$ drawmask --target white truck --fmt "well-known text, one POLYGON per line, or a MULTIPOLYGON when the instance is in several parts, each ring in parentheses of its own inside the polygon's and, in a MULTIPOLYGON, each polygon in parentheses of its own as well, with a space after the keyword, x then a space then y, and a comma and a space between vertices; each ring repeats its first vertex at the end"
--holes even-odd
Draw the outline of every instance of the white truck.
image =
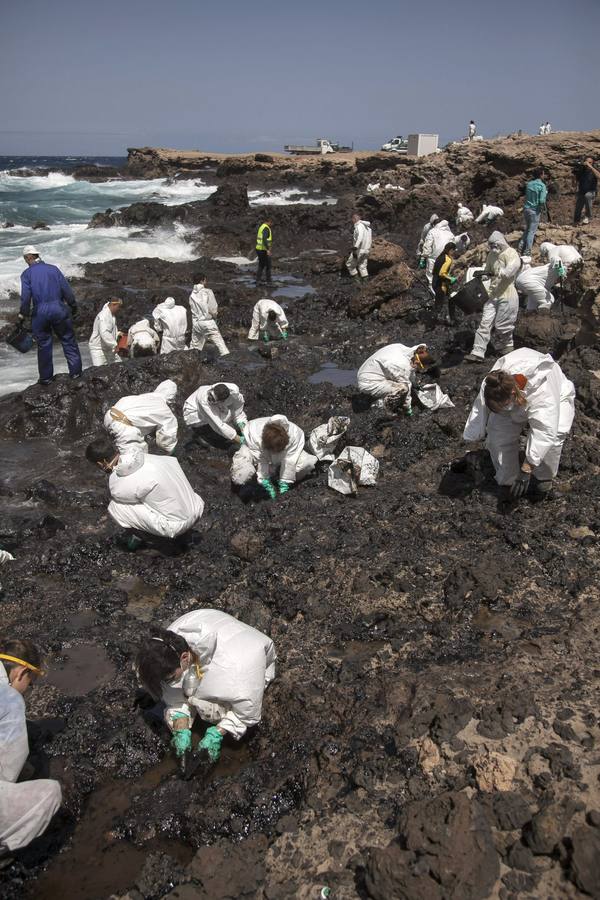
POLYGON ((392 151, 398 153, 406 154, 408 147, 408 141, 404 139, 402 134, 391 139, 382 145, 381 150, 384 151, 392 151))
POLYGON ((330 141, 322 138, 318 138, 315 145, 285 145, 284 150, 294 155, 323 155, 335 152, 334 147, 330 141))

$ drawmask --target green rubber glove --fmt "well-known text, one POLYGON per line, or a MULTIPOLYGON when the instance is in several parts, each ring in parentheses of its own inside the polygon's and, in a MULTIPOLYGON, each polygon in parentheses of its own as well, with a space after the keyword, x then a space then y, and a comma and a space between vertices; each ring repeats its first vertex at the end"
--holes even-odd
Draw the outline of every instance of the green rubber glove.
POLYGON ((420 258, 418 266, 419 269, 423 269, 426 268, 426 261, 424 258, 420 258))
POLYGON ((450 282, 450 284, 454 284, 457 282, 457 278, 453 276, 450 276, 449 280, 450 282))
MULTIPOLYGON (((192 736, 191 729, 188 728, 172 732, 171 744, 177 757, 181 757, 184 753, 192 748, 192 736)), ((179 712, 175 712, 172 717, 175 720, 189 717, 186 714, 179 712)))
POLYGON ((561 264, 558 268, 558 276, 562 278, 566 276, 567 272, 565 267, 561 264))
POLYGON ((242 435, 239 435, 239 440, 240 446, 243 446, 246 442, 246 440, 244 434, 240 434, 242 435))
POLYGON ((285 340, 289 339, 288 338, 288 332, 287 330, 283 330, 281 331, 282 337, 285 340))
POLYGON ((212 762, 216 762, 220 757, 223 736, 216 726, 210 726, 207 730, 204 736, 198 745, 198 749, 206 750, 211 761, 212 762))
POLYGON ((411 417, 413 416, 413 412, 412 408, 408 408, 404 410, 405 415, 409 417, 411 417))
POLYGON ((276 499, 276 492, 275 488, 270 479, 266 478, 261 480, 261 484, 264 489, 272 500, 276 499))
POLYGON ((268 343, 269 343, 269 335, 267 331, 263 331, 262 336, 262 338, 263 342, 268 343))
POLYGON ((290 484, 284 481, 279 480, 278 484, 279 492, 282 495, 286 493, 290 490, 290 484))

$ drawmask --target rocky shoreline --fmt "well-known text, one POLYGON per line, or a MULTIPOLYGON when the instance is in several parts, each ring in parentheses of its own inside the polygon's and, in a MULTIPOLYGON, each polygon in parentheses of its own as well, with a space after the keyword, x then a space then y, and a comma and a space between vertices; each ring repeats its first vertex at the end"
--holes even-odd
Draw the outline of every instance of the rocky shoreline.
MULTIPOLYGON (((600 148, 600 131, 458 145, 416 162, 383 154, 342 154, 308 162, 261 154, 224 158, 145 149, 130 151, 129 177, 209 177, 219 190, 205 201, 172 207, 146 203, 96 216, 90 227, 187 225, 199 259, 179 264, 144 258, 89 265, 73 284, 81 310, 77 333, 87 339, 95 312, 111 293, 125 297, 124 321, 131 324, 169 294, 184 304, 198 270, 206 271, 221 306, 220 326, 233 354, 223 360, 198 350, 87 371, 79 383, 60 376, 49 389, 36 386, 1 400, 3 521, 0 542, 18 558, 1 572, 3 627, 39 641, 50 656, 50 676, 29 698, 34 763, 64 785, 66 812, 44 840, 3 871, 5 896, 163 898, 314 898, 326 884, 336 899, 600 897, 600 791, 597 635, 600 619, 598 583, 600 468, 600 226, 572 227, 572 164, 600 148), (485 459, 456 471, 464 420, 487 366, 461 366, 478 318, 465 316, 455 330, 432 325, 413 255, 421 227, 433 211, 451 218, 459 199, 474 209, 489 201, 505 208, 502 229, 511 236, 520 225, 520 187, 532 167, 542 162, 549 172, 551 223, 541 225, 539 237, 580 247, 586 266, 558 309, 519 318, 516 344, 551 351, 577 387, 577 416, 563 456, 556 498, 546 504, 523 503, 510 515, 502 514, 485 459), (129 555, 116 545, 106 511, 106 484, 83 459, 85 444, 100 429, 104 408, 124 394, 143 392, 169 376, 179 385, 178 406, 199 383, 235 380, 245 392, 249 416, 284 412, 307 432, 335 413, 352 417, 348 443, 366 447, 381 461, 380 483, 349 500, 328 490, 325 470, 273 504, 244 505, 230 490, 226 452, 190 447, 181 464, 207 505, 195 545, 184 557, 149 551, 129 555), (181 783, 165 753, 165 735, 150 729, 132 705, 136 685, 130 664, 141 632, 152 619, 166 623, 197 605, 217 606, 272 635, 278 649, 279 676, 265 696, 264 721, 240 746, 229 746, 210 779, 181 783), (377 346, 395 341, 426 343, 442 357, 441 383, 456 407, 398 420, 362 406, 351 374, 377 346), (249 270, 214 257, 249 255, 257 221, 268 208, 274 223, 275 298, 287 306, 292 338, 280 352, 259 354, 245 339, 256 291, 249 270), (360 291, 338 273, 348 246, 352 208, 371 220, 377 237, 370 284, 360 291), (336 205, 251 207, 247 190, 318 189, 336 205), (79 664, 82 692, 70 690, 51 671, 74 672, 79 664), (367 192, 367 184, 380 181, 405 188, 367 192)), ((483 256, 488 228, 477 226, 458 269, 483 256)))

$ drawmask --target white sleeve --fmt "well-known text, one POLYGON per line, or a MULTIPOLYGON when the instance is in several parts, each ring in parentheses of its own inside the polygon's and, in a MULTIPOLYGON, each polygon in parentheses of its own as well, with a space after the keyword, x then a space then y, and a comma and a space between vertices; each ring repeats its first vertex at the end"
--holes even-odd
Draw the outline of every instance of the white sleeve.
POLYGON ((117 343, 115 339, 114 328, 114 318, 110 315, 110 326, 109 324, 108 317, 101 312, 99 315, 99 326, 98 330, 100 342, 112 350, 115 348, 117 343))
POLYGON ((8 685, 3 685, 0 689, 0 781, 16 782, 29 753, 24 701, 21 695, 13 688, 8 685))
POLYGON ((260 319, 260 308, 257 302, 253 310, 252 324, 249 331, 248 338, 250 340, 258 340, 259 336, 259 331, 261 326, 260 319))
POLYGON ((303 451, 305 442, 304 434, 299 428, 292 439, 291 437, 283 459, 281 465, 280 476, 280 480, 289 483, 294 483, 296 480, 296 475, 299 459, 303 451))
POLYGON ((423 242, 421 256, 426 257, 430 256, 433 249, 434 237, 432 233, 433 229, 431 229, 428 233, 423 242))
POLYGON ((554 393, 551 389, 547 389, 538 401, 533 401, 528 407, 528 417, 529 431, 525 453, 526 461, 535 467, 542 463, 547 453, 556 444, 559 423, 560 405, 560 395, 554 393))
POLYGON ((232 403, 231 410, 234 421, 237 424, 241 424, 244 426, 249 422, 244 408, 244 399, 243 394, 239 393, 234 396, 234 402, 232 403))
POLYGON ((198 405, 202 411, 203 416, 213 430, 214 431, 230 441, 234 439, 236 435, 235 428, 225 422, 215 414, 211 407, 206 395, 203 399, 198 399, 198 405))
POLYGON ((171 453, 177 445, 178 435, 178 422, 171 410, 167 408, 167 412, 162 415, 160 424, 156 432, 156 445, 166 452, 171 453))
POLYGON ((470 442, 481 441, 485 439, 489 413, 484 401, 484 384, 482 384, 480 391, 473 405, 465 426, 463 433, 463 440, 470 442))
POLYGON ((214 293, 211 289, 208 289, 208 297, 207 308, 208 314, 212 317, 216 317, 218 313, 218 305, 214 293))

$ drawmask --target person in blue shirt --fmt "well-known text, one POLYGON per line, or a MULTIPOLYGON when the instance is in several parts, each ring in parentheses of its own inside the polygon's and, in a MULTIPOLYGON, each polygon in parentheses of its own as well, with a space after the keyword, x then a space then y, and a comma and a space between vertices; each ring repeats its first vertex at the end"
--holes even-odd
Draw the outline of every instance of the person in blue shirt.
POLYGON ((21 275, 21 302, 19 316, 21 322, 31 314, 32 318, 32 332, 38 346, 38 358, 39 384, 46 385, 54 381, 53 358, 53 332, 60 339, 68 366, 70 378, 80 378, 82 371, 82 363, 79 348, 74 334, 72 316, 78 312, 74 294, 66 279, 58 267, 43 262, 34 246, 26 246, 23 255, 28 267, 21 275))
POLYGON ((546 184, 542 180, 543 168, 535 168, 532 179, 527 182, 525 190, 524 218, 525 226, 518 248, 521 255, 526 256, 531 255, 534 240, 540 220, 542 211, 546 208, 547 190, 546 184))

